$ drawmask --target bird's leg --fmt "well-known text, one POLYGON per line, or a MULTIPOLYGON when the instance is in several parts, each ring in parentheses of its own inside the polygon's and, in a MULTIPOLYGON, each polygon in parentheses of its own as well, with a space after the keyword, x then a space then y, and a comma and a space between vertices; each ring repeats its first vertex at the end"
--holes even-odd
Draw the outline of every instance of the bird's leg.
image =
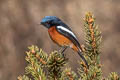
POLYGON ((67 45, 65 48, 64 46, 61 52, 63 54, 65 53, 63 52, 67 49, 67 45))
POLYGON ((62 47, 59 51, 59 53, 62 53, 63 57, 64 55, 65 57, 64 52, 67 48, 67 46, 62 47))

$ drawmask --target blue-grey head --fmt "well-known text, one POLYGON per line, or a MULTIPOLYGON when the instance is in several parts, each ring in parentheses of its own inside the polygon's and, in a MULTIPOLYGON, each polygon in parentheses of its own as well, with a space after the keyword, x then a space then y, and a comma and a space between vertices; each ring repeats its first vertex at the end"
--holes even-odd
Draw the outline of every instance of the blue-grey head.
POLYGON ((58 18, 55 16, 45 16, 40 23, 46 27, 46 28, 50 28, 50 27, 59 25, 62 21, 58 18))

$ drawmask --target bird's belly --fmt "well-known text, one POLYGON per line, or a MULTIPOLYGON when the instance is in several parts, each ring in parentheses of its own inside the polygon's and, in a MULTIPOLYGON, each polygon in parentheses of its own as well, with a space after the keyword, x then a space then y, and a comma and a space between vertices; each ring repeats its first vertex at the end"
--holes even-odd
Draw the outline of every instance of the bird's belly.
POLYGON ((72 48, 73 50, 78 51, 78 49, 69 39, 58 32, 57 31, 55 27, 52 27, 48 29, 49 34, 51 38, 54 42, 60 46, 68 46, 72 48))
POLYGON ((61 46, 70 46, 72 43, 69 39, 62 35, 58 32, 57 32, 55 27, 51 27, 48 31, 51 38, 54 42, 61 46))

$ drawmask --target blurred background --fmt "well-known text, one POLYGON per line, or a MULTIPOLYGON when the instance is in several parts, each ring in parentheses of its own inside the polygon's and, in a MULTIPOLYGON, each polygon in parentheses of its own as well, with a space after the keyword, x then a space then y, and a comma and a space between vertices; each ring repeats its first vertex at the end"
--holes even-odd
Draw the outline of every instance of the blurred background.
MULTIPOLYGON (((107 77, 109 73, 114 71, 120 74, 120 0, 0 0, 0 80, 16 80, 18 75, 20 75, 24 74, 24 69, 26 65, 25 56, 25 51, 28 51, 27 47, 31 45, 36 45, 41 48, 46 52, 49 53, 54 50, 58 50, 59 48, 58 46, 51 41, 47 32, 47 29, 40 25, 38 25, 41 20, 44 16, 48 16, 52 15, 53 16, 57 16, 70 26, 77 36, 80 43, 84 45, 84 33, 83 18, 86 12, 88 11, 92 12, 95 16, 96 18, 96 22, 99 26, 99 27, 102 32, 103 40, 102 38, 101 52, 102 50, 101 58, 101 62, 103 65, 103 69, 102 67, 103 72, 103 76, 107 77)), ((65 51, 67 57, 69 57, 69 67, 70 65, 75 72, 79 66, 77 62, 78 59, 79 61, 79 56, 76 54, 71 54, 74 53, 71 49, 67 49, 66 53, 65 51)))

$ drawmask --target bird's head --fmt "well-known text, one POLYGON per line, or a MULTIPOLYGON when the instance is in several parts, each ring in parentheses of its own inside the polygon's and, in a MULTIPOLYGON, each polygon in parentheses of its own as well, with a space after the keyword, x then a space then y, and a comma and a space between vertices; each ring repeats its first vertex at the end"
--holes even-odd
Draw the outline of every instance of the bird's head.
POLYGON ((55 16, 45 16, 40 23, 46 27, 46 28, 50 28, 52 26, 56 26, 60 24, 61 20, 55 16))

